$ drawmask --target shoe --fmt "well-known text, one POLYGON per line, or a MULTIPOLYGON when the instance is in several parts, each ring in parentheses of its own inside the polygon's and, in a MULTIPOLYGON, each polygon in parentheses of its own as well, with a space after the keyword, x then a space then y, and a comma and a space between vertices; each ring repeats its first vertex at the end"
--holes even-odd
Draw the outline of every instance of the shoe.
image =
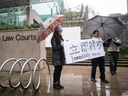
POLYGON ((60 82, 58 85, 61 89, 65 88, 61 85, 60 86, 60 82))
POLYGON ((109 83, 106 79, 101 79, 102 82, 109 83))
POLYGON ((111 75, 114 75, 114 72, 112 70, 111 75))
POLYGON ((97 81, 95 78, 91 78, 91 79, 93 82, 97 82, 97 81))
POLYGON ((58 84, 54 84, 53 87, 58 90, 62 89, 61 88, 58 84))

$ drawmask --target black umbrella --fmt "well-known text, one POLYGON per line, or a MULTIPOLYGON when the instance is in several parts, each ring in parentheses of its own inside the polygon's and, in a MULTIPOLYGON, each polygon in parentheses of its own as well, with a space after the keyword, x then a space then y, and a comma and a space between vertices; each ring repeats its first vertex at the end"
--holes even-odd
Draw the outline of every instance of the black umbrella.
POLYGON ((84 29, 83 31, 89 35, 91 38, 94 30, 99 30, 100 34, 100 37, 104 40, 111 39, 109 38, 119 37, 119 36, 123 31, 123 30, 125 27, 118 19, 117 17, 112 17, 102 16, 98 16, 98 15, 94 17, 93 18, 88 20, 84 22, 84 29))

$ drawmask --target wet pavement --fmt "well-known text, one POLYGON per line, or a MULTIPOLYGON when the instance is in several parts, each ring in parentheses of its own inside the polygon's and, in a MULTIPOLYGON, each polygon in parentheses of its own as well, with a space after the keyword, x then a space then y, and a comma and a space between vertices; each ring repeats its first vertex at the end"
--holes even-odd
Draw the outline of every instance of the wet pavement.
MULTIPOLYGON (((37 91, 34 90, 32 86, 32 85, 27 89, 26 90, 19 87, 15 89, 10 87, 8 88, 1 88, 0 86, 0 96, 128 96, 128 67, 118 67, 117 72, 115 75, 111 75, 109 69, 109 67, 105 67, 105 70, 106 78, 109 82, 109 84, 100 81, 99 75, 100 77, 99 68, 97 68, 96 78, 97 82, 96 83, 91 81, 90 77, 91 71, 91 66, 63 66, 62 74, 61 79, 61 85, 65 86, 63 87, 65 88, 61 90, 57 90, 53 88, 53 82, 51 82, 51 92, 48 94, 46 93, 48 81, 48 72, 46 67, 46 69, 41 71, 42 74, 40 75, 42 76, 41 81, 40 89, 37 91)), ((14 85, 18 83, 19 81, 19 73, 15 73, 15 75, 12 75, 12 82, 14 85)), ((30 72, 25 72, 23 76, 23 79, 24 85, 27 84, 29 77, 30 72)), ((3 84, 8 84, 7 76, 3 76, 5 77, 0 77, 0 82, 3 84)), ((51 64, 50 66, 51 72, 52 75, 53 74, 54 68, 51 64)), ((36 84, 38 80, 38 73, 35 74, 37 74, 35 78, 36 84)), ((51 74, 52 79, 51 81, 53 81, 53 77, 51 74)))

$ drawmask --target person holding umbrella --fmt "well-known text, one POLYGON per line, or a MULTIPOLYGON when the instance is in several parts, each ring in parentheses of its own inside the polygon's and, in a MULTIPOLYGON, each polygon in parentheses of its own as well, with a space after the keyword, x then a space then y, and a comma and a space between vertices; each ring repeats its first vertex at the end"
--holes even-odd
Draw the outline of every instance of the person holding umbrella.
POLYGON ((119 51, 119 46, 122 44, 119 38, 118 40, 116 36, 115 38, 109 39, 106 41, 106 44, 108 48, 108 55, 110 63, 110 69, 111 75, 114 75, 116 72, 117 68, 117 64, 119 51))
MULTIPOLYGON (((99 64, 100 74, 101 74, 100 77, 101 81, 106 83, 110 83, 105 79, 105 70, 104 57, 97 57, 99 58, 95 58, 91 60, 92 64, 91 78, 92 81, 95 82, 96 82, 96 79, 95 78, 97 65, 99 64)), ((93 33, 93 37, 91 38, 96 38, 101 39, 99 36, 99 31, 97 30, 96 29, 93 33)), ((105 45, 105 43, 106 42, 102 41, 103 45, 105 45)))
POLYGON ((53 87, 58 90, 63 89, 61 88, 65 88, 61 85, 60 84, 60 80, 62 68, 63 64, 64 66, 65 61, 63 60, 65 60, 63 47, 62 47, 61 43, 64 41, 61 34, 62 34, 62 30, 61 26, 57 26, 54 31, 53 36, 51 40, 52 50, 52 62, 54 66, 55 70, 54 68, 53 79, 53 87))

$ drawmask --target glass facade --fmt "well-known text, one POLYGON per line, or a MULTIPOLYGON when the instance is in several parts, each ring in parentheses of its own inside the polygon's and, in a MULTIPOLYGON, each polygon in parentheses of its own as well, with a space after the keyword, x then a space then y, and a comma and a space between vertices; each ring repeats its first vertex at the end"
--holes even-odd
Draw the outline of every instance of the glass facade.
MULTIPOLYGON (((46 3, 32 4, 32 8, 38 15, 42 20, 43 21, 44 21, 52 15, 52 10, 53 8, 53 12, 55 15, 60 13, 60 10, 62 10, 64 6, 63 1, 64 0, 56 0, 58 1, 48 2, 46 3)), ((36 2, 41 1, 39 0, 32 0, 30 1, 35 1, 36 2)), ((40 0, 42 1, 50 1, 52 0, 40 0)), ((31 2, 33 3, 35 2, 31 2)))
POLYGON ((0 26, 4 26, 8 25, 6 26, 11 25, 19 25, 24 26, 22 25, 26 24, 26 16, 27 10, 26 10, 28 6, 22 6, 18 7, 13 7, 0 9, 0 26))
MULTIPOLYGON (((16 7, 4 8, 0 9, 0 28, 1 26, 16 25, 20 25, 22 26, 26 24, 26 21, 27 17, 26 19, 27 15, 26 17, 27 13, 27 7, 29 6, 20 6, 16 7)), ((32 8, 35 12, 42 20, 43 22, 52 15, 52 10, 53 8, 53 12, 55 15, 61 12, 59 11, 62 10, 64 6, 63 1, 64 0, 59 0, 50 2, 46 2, 47 1, 52 1, 50 0, 30 0, 30 2, 32 6, 32 8), (41 2, 45 2, 45 3, 39 3, 41 2)))

